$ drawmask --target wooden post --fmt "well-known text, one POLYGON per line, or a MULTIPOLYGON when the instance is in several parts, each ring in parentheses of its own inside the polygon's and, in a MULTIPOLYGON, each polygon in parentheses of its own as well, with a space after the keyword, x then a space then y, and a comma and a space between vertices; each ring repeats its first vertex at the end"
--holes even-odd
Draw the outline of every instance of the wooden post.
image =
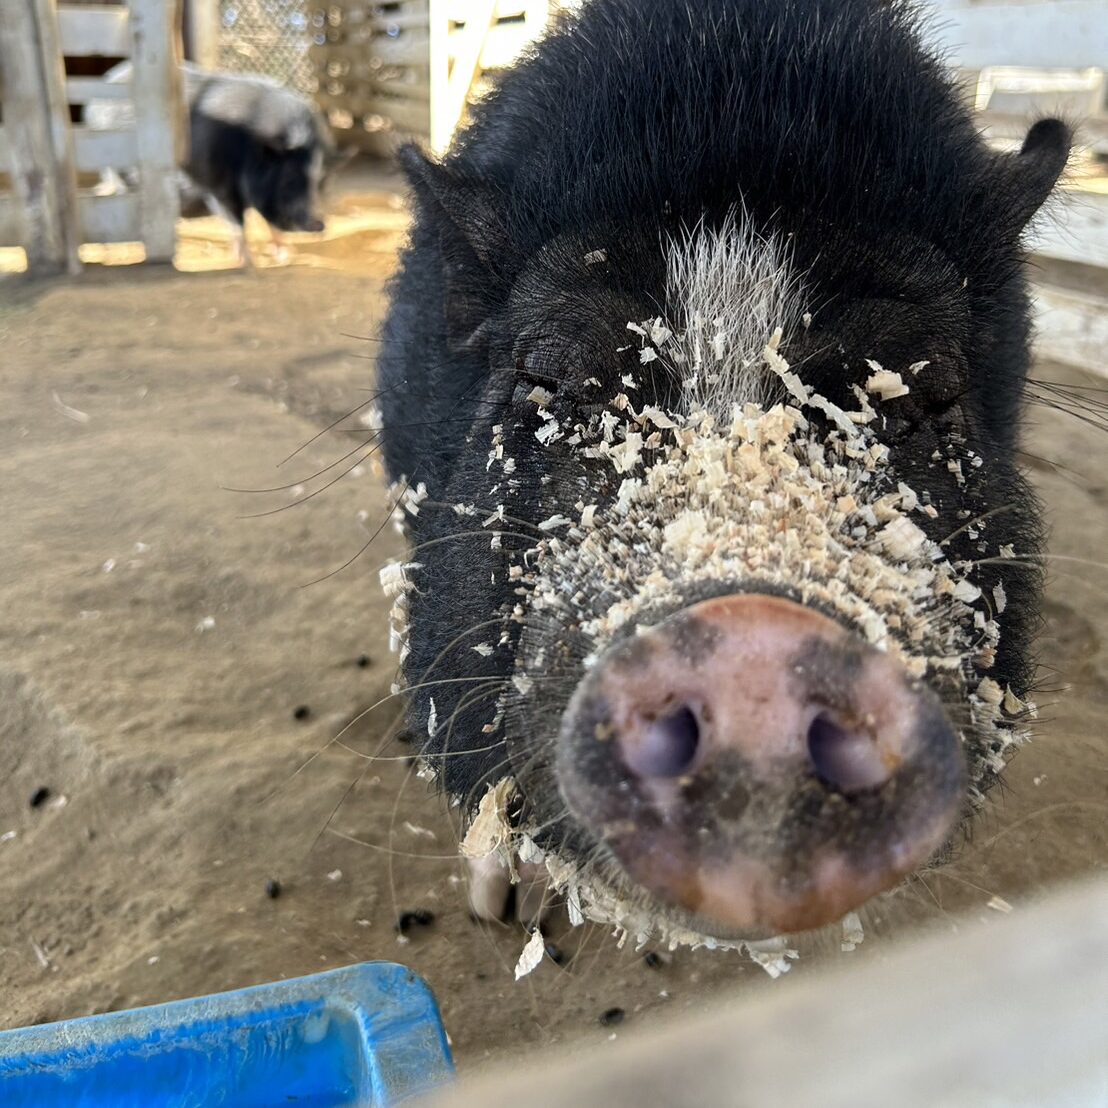
POLYGON ((479 69, 481 56, 499 0, 470 0, 464 27, 454 36, 457 49, 448 77, 444 76, 450 45, 450 29, 446 3, 432 0, 430 37, 431 43, 431 124, 432 148, 437 155, 444 153, 465 111, 466 100, 479 69))
POLYGON ((139 173, 140 224, 148 262, 171 262, 175 249, 176 222, 179 212, 178 164, 184 160, 187 131, 183 120, 180 66, 180 0, 131 0, 132 72, 132 95, 135 108, 135 134, 139 173))
POLYGON ((449 120, 449 88, 450 76, 449 53, 450 22, 448 9, 450 0, 430 0, 429 7, 430 124, 429 129, 431 151, 440 158, 449 146, 455 124, 449 120))
POLYGON ((220 0, 187 0, 185 15, 188 42, 190 50, 189 60, 204 69, 218 69, 220 29, 220 0))
POLYGON ((525 18, 532 38, 538 38, 547 27, 553 14, 551 0, 528 0, 525 11, 525 18))
POLYGON ((80 271, 75 163, 55 9, 52 0, 0 0, 0 82, 13 188, 22 217, 24 246, 30 274, 40 275, 64 272, 74 274, 80 271))

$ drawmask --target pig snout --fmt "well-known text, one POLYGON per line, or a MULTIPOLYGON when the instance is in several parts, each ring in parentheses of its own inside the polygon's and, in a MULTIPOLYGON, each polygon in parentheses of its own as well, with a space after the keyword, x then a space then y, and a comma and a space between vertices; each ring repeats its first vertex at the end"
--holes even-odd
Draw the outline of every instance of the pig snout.
POLYGON ((557 755, 559 786, 572 814, 610 853, 631 881, 663 903, 693 916, 719 936, 804 930, 832 922, 925 863, 947 840, 961 811, 966 777, 962 748, 934 692, 912 679, 894 657, 870 647, 832 619, 790 600, 759 594, 732 594, 699 603, 617 644, 599 658, 577 688, 563 716, 557 755))
POLYGON ((303 231, 310 233, 322 233, 325 229, 325 224, 323 220, 317 217, 311 217, 304 220, 302 224, 303 231))

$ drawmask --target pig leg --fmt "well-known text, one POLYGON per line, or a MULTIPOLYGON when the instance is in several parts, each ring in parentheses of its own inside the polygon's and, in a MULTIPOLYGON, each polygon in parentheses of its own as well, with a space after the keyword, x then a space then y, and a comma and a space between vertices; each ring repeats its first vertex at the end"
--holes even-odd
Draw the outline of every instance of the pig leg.
POLYGON ((272 225, 268 225, 272 243, 272 252, 275 261, 282 264, 287 262, 290 257, 290 251, 286 241, 282 232, 272 225))
MULTIPOLYGON (((484 858, 468 860, 470 907, 475 917, 486 922, 506 922, 512 883, 507 866, 494 854, 484 858)), ((544 866, 531 863, 519 865, 519 879, 516 889, 516 916, 520 922, 531 925, 540 925, 549 911, 550 903, 547 872, 544 866)))
POLYGON ((549 913, 551 905, 551 894, 547 872, 544 866, 532 864, 527 864, 519 866, 519 879, 516 892, 516 915, 518 920, 526 926, 533 927, 540 927, 549 913))
POLYGON ((244 224, 245 210, 240 200, 234 196, 226 197, 218 197, 213 194, 211 200, 215 212, 229 224, 232 232, 232 248, 237 266, 248 269, 254 266, 246 238, 244 224))
POLYGON ((511 885, 508 869, 494 854, 484 858, 467 860, 469 901, 472 912, 477 919, 488 922, 503 922, 506 916, 511 885))

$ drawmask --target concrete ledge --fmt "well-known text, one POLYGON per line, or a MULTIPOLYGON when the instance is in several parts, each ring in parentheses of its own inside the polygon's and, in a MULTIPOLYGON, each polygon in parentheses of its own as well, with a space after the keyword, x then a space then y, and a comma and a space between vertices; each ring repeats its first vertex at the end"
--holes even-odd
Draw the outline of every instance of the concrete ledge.
POLYGON ((439 1108, 485 1108, 490 1104, 526 1104, 530 1108, 578 1108, 585 1105, 631 1108, 725 1105, 915 1106, 1087 1106, 1108 1104, 1108 882, 1102 881, 1055 895, 1037 907, 983 924, 968 924, 962 934, 909 943, 886 960, 782 981, 778 992, 755 1003, 715 1008, 696 1018, 624 1039, 606 1049, 521 1061, 507 1071, 486 1076, 429 1102, 439 1108))

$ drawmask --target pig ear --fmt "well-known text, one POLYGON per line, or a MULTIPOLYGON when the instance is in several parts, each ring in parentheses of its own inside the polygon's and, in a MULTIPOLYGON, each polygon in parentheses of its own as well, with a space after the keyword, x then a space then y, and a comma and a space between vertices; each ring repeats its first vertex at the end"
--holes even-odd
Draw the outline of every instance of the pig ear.
POLYGON ((497 212, 490 190, 479 183, 464 179, 440 163, 433 162, 414 145, 406 145, 399 153, 399 160, 421 205, 440 212, 452 228, 484 267, 502 273, 511 254, 509 237, 497 212))
POLYGON ((1000 216, 1009 231, 1019 234, 1048 197, 1065 168, 1071 150, 1072 136, 1070 128, 1059 119, 1044 119, 1037 122, 1028 133, 1018 154, 1004 156, 1002 166, 1003 179, 995 191, 998 201, 1003 207, 1000 216))

